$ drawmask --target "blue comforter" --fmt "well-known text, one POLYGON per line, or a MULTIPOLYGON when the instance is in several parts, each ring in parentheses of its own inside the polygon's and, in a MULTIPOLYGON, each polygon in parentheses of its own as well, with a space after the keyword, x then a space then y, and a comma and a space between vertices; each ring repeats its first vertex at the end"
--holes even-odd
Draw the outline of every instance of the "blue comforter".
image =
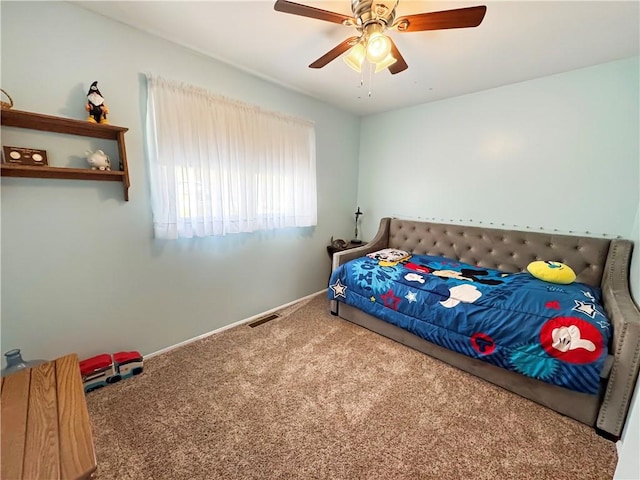
POLYGON ((607 355, 611 327, 602 307, 599 289, 577 282, 566 285, 554 284, 537 279, 527 272, 511 274, 458 262, 441 257, 414 255, 400 262, 387 262, 367 257, 358 258, 341 266, 333 272, 329 284, 328 295, 330 299, 344 302, 440 346, 543 381, 583 393, 596 394, 599 388, 599 375, 607 355))

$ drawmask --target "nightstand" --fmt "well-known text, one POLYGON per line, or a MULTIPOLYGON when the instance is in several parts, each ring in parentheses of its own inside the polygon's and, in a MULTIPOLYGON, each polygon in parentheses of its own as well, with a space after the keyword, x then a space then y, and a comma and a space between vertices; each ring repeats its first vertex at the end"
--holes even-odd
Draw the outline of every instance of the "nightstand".
POLYGON ((333 245, 329 245, 326 247, 327 251, 328 254, 331 260, 333 259, 333 255, 334 253, 350 249, 359 247, 366 244, 367 243, 363 241, 359 243, 354 243, 350 241, 345 247, 338 247, 333 245))
POLYGON ((337 246, 333 244, 331 244, 326 247, 328 255, 331 261, 329 279, 330 281, 334 253, 355 248, 359 247, 366 244, 364 241, 357 243, 350 242, 345 245, 347 246, 341 247, 337 246))

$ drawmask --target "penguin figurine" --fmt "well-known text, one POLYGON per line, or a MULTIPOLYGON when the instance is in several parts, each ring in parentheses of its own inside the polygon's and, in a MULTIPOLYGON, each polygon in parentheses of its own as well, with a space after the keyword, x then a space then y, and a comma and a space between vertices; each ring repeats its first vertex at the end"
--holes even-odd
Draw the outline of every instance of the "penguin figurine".
POLYGON ((108 124, 107 117, 108 109, 100 92, 97 85, 99 83, 95 80, 91 85, 87 94, 87 103, 85 108, 89 113, 88 121, 94 123, 108 124))

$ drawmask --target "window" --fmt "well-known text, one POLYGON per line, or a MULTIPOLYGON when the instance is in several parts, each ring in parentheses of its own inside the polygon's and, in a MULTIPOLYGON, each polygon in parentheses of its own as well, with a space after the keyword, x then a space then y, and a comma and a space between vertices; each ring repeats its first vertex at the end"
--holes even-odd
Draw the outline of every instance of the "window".
POLYGON ((154 227, 156 238, 170 238, 217 235, 290 227, 304 227, 317 225, 317 211, 314 124, 308 121, 262 109, 212 94, 201 88, 179 84, 148 75, 147 141, 154 227))

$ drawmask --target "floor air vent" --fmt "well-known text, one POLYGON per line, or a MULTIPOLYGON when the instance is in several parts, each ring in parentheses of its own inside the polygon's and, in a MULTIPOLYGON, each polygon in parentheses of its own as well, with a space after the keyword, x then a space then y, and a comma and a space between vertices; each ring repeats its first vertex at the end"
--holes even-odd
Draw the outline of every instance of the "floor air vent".
POLYGON ((253 328, 258 326, 275 319, 280 317, 279 316, 278 314, 270 314, 249 324, 249 327, 253 328))

